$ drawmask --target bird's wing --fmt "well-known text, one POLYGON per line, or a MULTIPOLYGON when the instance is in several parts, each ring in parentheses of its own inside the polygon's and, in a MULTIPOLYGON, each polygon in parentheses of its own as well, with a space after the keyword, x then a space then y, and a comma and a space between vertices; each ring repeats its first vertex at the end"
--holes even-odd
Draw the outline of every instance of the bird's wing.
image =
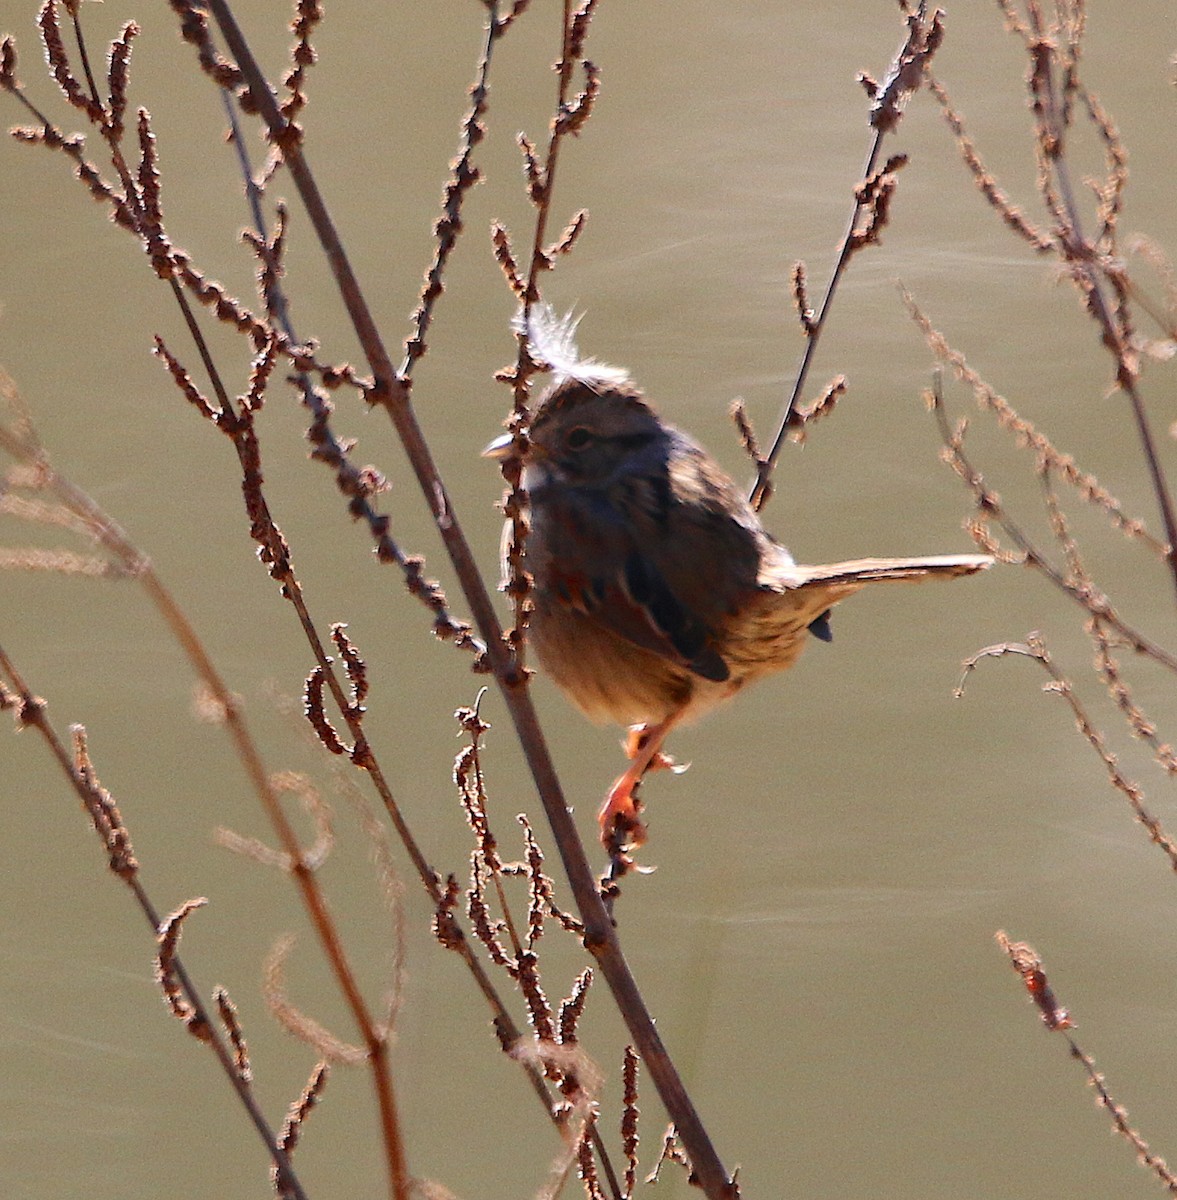
POLYGON ((715 630, 682 593, 668 581, 664 568, 665 555, 659 555, 642 533, 602 496, 567 493, 549 504, 549 518, 554 529, 577 529, 577 536, 561 536, 557 542, 549 529, 542 536, 547 563, 544 574, 553 602, 567 604, 624 639, 681 666, 706 679, 721 682, 729 677, 728 667, 715 647, 715 630))

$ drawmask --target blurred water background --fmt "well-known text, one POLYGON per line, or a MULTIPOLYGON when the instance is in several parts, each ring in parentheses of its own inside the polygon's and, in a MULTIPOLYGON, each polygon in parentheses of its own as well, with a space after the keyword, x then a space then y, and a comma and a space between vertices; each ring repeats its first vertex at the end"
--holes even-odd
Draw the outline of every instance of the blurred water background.
MULTIPOLYGON (((1157 1185, 1114 1140, 1060 1039, 1048 1038, 991 938, 998 927, 1036 943, 1110 1085, 1160 1152, 1173 1151, 1177 897, 1172 876, 1029 661, 989 662, 954 700, 961 660, 981 647, 1041 630, 1163 819, 1172 815, 1163 775, 1125 736, 1096 684, 1078 612, 1030 572, 1007 566, 980 580, 859 597, 836 613, 834 641, 671 744, 691 771, 647 783, 654 874, 627 883, 619 911, 626 951, 718 1147, 750 1197, 1151 1197, 1157 1185)), ((725 410, 737 395, 766 434, 786 395, 803 345, 789 295, 792 262, 805 259, 815 296, 827 277, 869 139, 857 70, 883 73, 902 32, 892 3, 601 5, 587 50, 604 79, 597 114, 560 160, 556 220, 589 208, 583 240, 544 285, 556 307, 583 309, 582 349, 630 369, 669 418, 691 429, 741 478, 749 472, 725 410)), ((856 259, 841 290, 808 395, 842 372, 850 389, 833 418, 783 455, 767 523, 803 559, 966 551, 967 494, 938 457, 938 434, 920 399, 932 363, 898 296, 900 280, 980 372, 1157 530, 1159 523, 1124 400, 1107 396, 1112 367, 1071 288, 1002 227, 972 186, 932 99, 921 92, 888 149, 909 154, 883 244, 856 259)), ((328 773, 285 708, 312 664, 291 614, 254 558, 229 445, 185 404, 149 352, 154 332, 183 347, 180 320, 138 249, 72 181, 61 155, 1 142, 0 361, 24 391, 54 461, 123 524, 170 584, 249 713, 271 766, 328 773)), ((12 1198, 264 1194, 264 1158, 209 1057, 168 1017, 151 979, 151 940, 36 737, 0 736, 4 900, 0 913, 0 1034, 4 1066, 0 1169, 12 1198)), ((292 996, 321 1020, 351 1034, 287 881, 212 845, 214 826, 268 834, 223 733, 191 719, 191 674, 160 621, 132 585, 12 575, 0 578, 0 638, 60 725, 85 722, 102 779, 122 804, 151 890, 165 907, 202 894, 211 904, 190 922, 183 951, 201 986, 227 985, 248 1026, 261 1096, 275 1121, 302 1084, 313 1056, 270 1021, 258 993, 262 959, 280 931, 302 931, 290 970, 292 996)), ((305 120, 308 153, 390 344, 405 336, 480 42, 480 4, 329 6, 305 120)), ((450 781, 458 706, 475 700, 467 658, 430 638, 426 617, 346 515, 327 471, 306 459, 305 415, 291 391, 275 388, 262 418, 268 492, 321 625, 345 620, 373 673, 367 730, 393 769, 393 786, 439 871, 464 873, 470 839, 450 781)), ((513 358, 512 299, 490 254, 489 222, 529 229, 514 134, 543 137, 552 103, 560 5, 538 0, 497 48, 482 168, 414 392, 421 420, 488 578, 497 573, 500 479, 476 454, 497 431, 510 399, 492 373, 513 358)), ((473 1200, 533 1195, 559 1145, 518 1071, 500 1055, 468 976, 430 937, 428 904, 408 877, 405 997, 394 1054, 411 1170, 473 1200)), ((140 22, 131 100, 153 112, 169 230, 208 273, 249 298, 253 268, 237 237, 247 218, 218 96, 181 43, 166 5, 115 0, 83 9, 96 54, 129 16, 140 22)), ((1174 248, 1173 6, 1092 2, 1083 71, 1124 134, 1132 172, 1124 226, 1174 248)), ((1017 201, 1034 209, 1034 158, 1021 52, 993 4, 956 3, 936 65, 988 162, 1017 201)), ((296 1160, 312 1195, 374 1196, 384 1189, 369 1084, 361 1073, 337 1072, 296 1160)), ((322 879, 373 997, 386 985, 392 925, 379 904, 363 838, 341 813, 341 842, 322 879)), ((1171 646, 1174 594, 1162 567, 1081 511, 1075 527, 1123 615, 1171 646)), ((591 727, 540 678, 536 698, 583 830, 620 762, 616 731, 591 727)), ((390 478, 394 533, 461 600, 388 423, 344 399, 338 421, 390 478)), ((359 354, 306 219, 293 204, 288 281, 297 329, 337 360, 359 354)), ((951 411, 972 416, 974 454, 1036 535, 1046 530, 1031 464, 950 384, 951 411)), ((505 842, 521 809, 542 818, 497 695, 483 701, 491 808, 505 842)), ((0 25, 19 39, 21 78, 69 131, 78 124, 43 74, 31 0, 3 0, 0 25)), ((585 1023, 616 1112, 620 1028, 602 983, 585 1023)), ((235 6, 272 76, 283 68, 285 17, 278 5, 240 0, 235 6)), ((1143 387, 1171 466, 1172 370, 1155 365, 1143 387)), ((1133 678, 1163 732, 1177 717, 1170 678, 1145 665, 1133 678)), ((544 946, 553 1000, 584 965, 579 947, 553 932, 544 946)), ((646 1083, 643 1161, 651 1166, 663 1119, 646 1083)), ((1077 175, 1101 169, 1099 146, 1085 128, 1073 151, 1077 175)), ((245 388, 240 348, 217 335, 235 385, 245 388)), ((672 1173, 658 1186, 669 1197, 690 1192, 672 1173)), ((6 521, 4 544, 29 536, 6 521)), ((5 123, 25 120, 5 96, 5 123)))

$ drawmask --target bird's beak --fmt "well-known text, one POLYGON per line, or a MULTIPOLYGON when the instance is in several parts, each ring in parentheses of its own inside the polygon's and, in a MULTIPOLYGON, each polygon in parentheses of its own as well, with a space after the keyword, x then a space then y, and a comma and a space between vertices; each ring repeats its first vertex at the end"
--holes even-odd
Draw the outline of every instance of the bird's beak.
POLYGON ((508 432, 497 437, 486 446, 481 453, 482 457, 498 461, 505 459, 511 451, 514 443, 513 435, 508 432))

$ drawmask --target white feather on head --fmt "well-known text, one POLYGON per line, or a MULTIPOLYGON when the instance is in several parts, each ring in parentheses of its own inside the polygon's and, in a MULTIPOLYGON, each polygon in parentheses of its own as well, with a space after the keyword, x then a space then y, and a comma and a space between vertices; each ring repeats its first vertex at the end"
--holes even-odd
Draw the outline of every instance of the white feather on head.
POLYGON ((582 358, 575 341, 576 330, 583 315, 577 316, 571 311, 561 317, 550 304, 534 304, 527 313, 522 306, 512 320, 512 330, 518 334, 526 334, 530 353, 534 362, 553 375, 552 389, 569 380, 574 380, 596 390, 597 386, 615 386, 632 382, 628 371, 590 358, 582 358))

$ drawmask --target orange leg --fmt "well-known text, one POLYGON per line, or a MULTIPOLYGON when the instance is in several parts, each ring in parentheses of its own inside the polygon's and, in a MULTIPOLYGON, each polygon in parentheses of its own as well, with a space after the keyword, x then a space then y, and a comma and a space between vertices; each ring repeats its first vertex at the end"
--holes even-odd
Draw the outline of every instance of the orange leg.
POLYGON ((646 841, 646 830, 638 815, 639 803, 634 792, 647 770, 671 767, 674 761, 661 753, 662 743, 679 718, 677 712, 659 723, 631 727, 625 745, 627 755, 633 760, 630 766, 613 784, 598 815, 602 845, 613 854, 641 846, 646 841))
MULTIPOLYGON (((623 745, 625 756, 633 762, 646 747, 653 730, 659 728, 644 724, 629 727, 623 745)), ((657 749, 647 764, 646 771, 668 769, 680 773, 686 770, 686 766, 678 766, 673 758, 657 749)), ((669 729, 670 723, 665 723, 660 736, 663 741, 669 729)))

